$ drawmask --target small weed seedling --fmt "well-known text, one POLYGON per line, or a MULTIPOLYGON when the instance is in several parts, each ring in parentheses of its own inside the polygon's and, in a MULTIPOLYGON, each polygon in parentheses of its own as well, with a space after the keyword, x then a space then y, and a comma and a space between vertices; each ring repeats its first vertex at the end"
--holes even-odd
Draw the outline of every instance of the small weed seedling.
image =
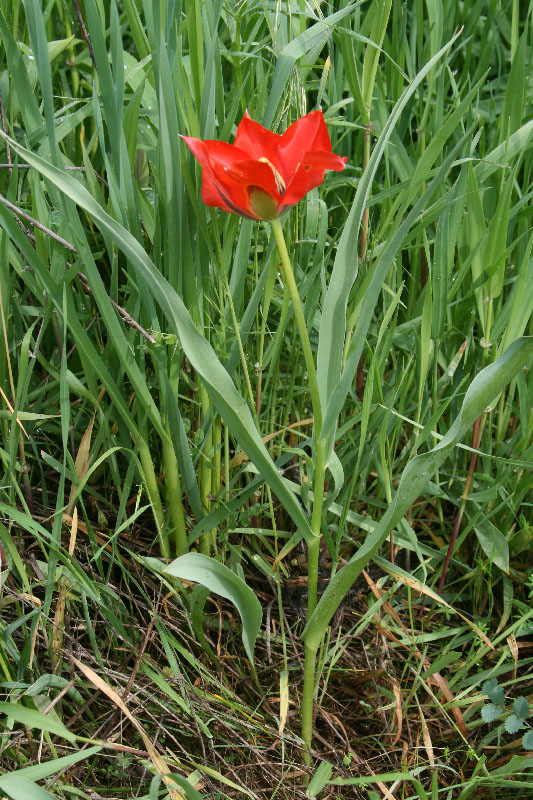
MULTIPOLYGON (((494 678, 484 682, 482 689, 483 693, 487 695, 490 702, 484 705, 481 712, 481 716, 486 723, 493 723, 500 719, 504 713, 505 699, 503 688, 499 685, 497 680, 494 678)), ((509 734, 516 734, 527 725, 526 721, 530 715, 530 709, 528 701, 524 696, 519 696, 514 700, 512 713, 507 716, 505 720, 501 725, 502 730, 509 734)), ((530 728, 524 735, 522 740, 522 744, 525 750, 533 750, 533 729, 530 728)))

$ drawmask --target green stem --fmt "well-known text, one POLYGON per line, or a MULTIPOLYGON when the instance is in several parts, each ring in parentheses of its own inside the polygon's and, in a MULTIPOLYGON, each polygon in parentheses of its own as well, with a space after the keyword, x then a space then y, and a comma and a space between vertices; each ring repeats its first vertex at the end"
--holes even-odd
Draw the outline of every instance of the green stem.
MULTIPOLYGON (((325 475, 325 461, 324 444, 321 440, 322 416, 316 370, 300 298, 292 267, 287 250, 281 223, 276 219, 271 222, 281 260, 284 282, 289 291, 297 327, 301 342, 307 371, 312 403, 314 423, 313 438, 313 464, 314 468, 313 489, 313 505, 311 525, 314 536, 308 542, 308 595, 307 618, 308 622, 316 607, 318 598, 318 578, 325 475)), ((301 732, 305 747, 304 752, 304 763, 311 765, 311 750, 313 731, 313 719, 315 684, 316 649, 305 646, 304 683, 301 705, 301 732)))
POLYGON ((316 441, 314 449, 313 512, 312 510, 311 528, 315 537, 308 542, 308 603, 307 614, 308 620, 317 605, 317 596, 319 561, 321 526, 324 490, 325 472, 324 445, 322 441, 316 441))
POLYGON ((288 288, 293 307, 294 314, 302 346, 307 371, 312 403, 314 419, 314 436, 315 442, 319 440, 322 424, 322 417, 319 392, 314 360, 297 285, 285 242, 282 226, 279 219, 272 219, 271 224, 281 260, 283 278, 288 288))
MULTIPOLYGON (((221 451, 222 429, 222 421, 218 414, 213 421, 213 459, 212 482, 212 495, 219 500, 221 484, 221 451)), ((216 533, 216 529, 212 529, 211 534, 211 539, 213 550, 217 551, 216 533)))
POLYGON ((181 484, 178 465, 173 445, 170 439, 170 433, 167 428, 169 435, 169 441, 163 440, 162 444, 163 464, 165 472, 165 484, 168 507, 174 530, 175 554, 178 557, 188 552, 187 536, 187 532, 184 509, 183 508, 181 484))
MULTIPOLYGON (((211 504, 210 500, 212 485, 212 460, 213 432, 212 425, 206 439, 200 458, 200 493, 202 504, 206 514, 210 512, 211 504)), ((211 413, 209 397, 203 385, 199 380, 199 395, 201 410, 201 418, 202 422, 209 417, 211 413)), ((206 555, 210 555, 213 536, 212 531, 206 531, 201 535, 199 543, 199 549, 202 554, 206 555)))
POLYGON ((312 762, 311 753, 311 745, 313 733, 314 690, 315 684, 316 649, 312 647, 305 646, 304 673, 304 684, 301 705, 301 734, 305 747, 303 754, 305 764, 310 766, 312 762))
POLYGON ((139 438, 137 442, 141 464, 143 469, 147 492, 151 504, 161 548, 161 554, 164 559, 170 558, 170 550, 168 538, 165 532, 165 517, 163 509, 156 475, 149 447, 144 438, 139 438))

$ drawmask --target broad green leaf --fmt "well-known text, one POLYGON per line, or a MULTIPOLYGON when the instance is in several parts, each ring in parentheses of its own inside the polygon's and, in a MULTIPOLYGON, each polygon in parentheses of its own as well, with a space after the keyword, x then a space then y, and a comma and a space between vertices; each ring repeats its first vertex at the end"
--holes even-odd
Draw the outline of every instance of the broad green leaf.
POLYGON ((507 733, 514 734, 523 728, 525 723, 523 718, 519 717, 512 713, 505 721, 505 729, 507 733))
POLYGON ((176 559, 167 566, 164 572, 184 580, 192 581, 198 583, 232 602, 239 612, 243 623, 242 638, 249 659, 253 663, 253 652, 262 617, 262 610, 261 605, 254 593, 241 578, 224 565, 212 558, 198 553, 188 553, 176 559))
POLYGON ((488 696, 491 701, 495 704, 503 707, 505 704, 505 697, 503 689, 498 683, 496 679, 493 678, 483 683, 482 688, 482 692, 488 696))
POLYGON ((331 777, 333 770, 332 764, 326 761, 321 761, 313 776, 306 791, 306 797, 314 800, 325 787, 328 783, 331 777))
POLYGON ((22 768, 3 777, 21 777, 33 781, 42 780, 87 758, 101 751, 102 747, 99 744, 86 749, 75 752, 67 756, 61 757, 34 765, 22 768))
POLYGON ((533 142, 533 119, 522 126, 505 141, 494 149, 475 165, 474 170, 476 179, 480 184, 484 183, 489 176, 502 167, 502 165, 506 165, 517 155, 524 152, 532 146, 533 142))
POLYGON ((489 703, 484 705, 481 711, 481 715, 483 720, 487 723, 491 723, 497 720, 503 711, 503 706, 498 705, 493 703, 489 703))
POLYGON ((15 773, 0 776, 0 790, 9 795, 12 800, 57 800, 57 795, 52 794, 38 785, 24 777, 15 773))
MULTIPOLYGON (((507 574, 509 570, 509 546, 506 538, 502 532, 479 510, 472 523, 478 541, 483 551, 491 563, 493 562, 496 566, 507 574)), ((469 513, 471 519, 473 515, 469 513)))
POLYGON ((0 713, 5 715, 9 718, 24 725, 26 727, 40 729, 61 737, 70 742, 76 741, 76 736, 68 730, 58 718, 46 715, 18 703, 0 702, 0 713))
POLYGON ((522 741, 522 745, 525 751, 526 750, 533 750, 533 730, 529 730, 524 736, 522 741))
POLYGON ((513 704, 513 711, 516 716, 522 719, 527 719, 530 714, 530 709, 529 704, 527 698, 523 696, 518 696, 515 700, 513 704))
POLYGON ((370 120, 370 111, 372 104, 372 97, 381 48, 385 34, 392 4, 392 0, 374 0, 371 10, 373 20, 370 38, 376 44, 368 44, 366 49, 363 63, 362 80, 361 86, 363 100, 368 123, 370 120))
POLYGON ((358 576, 378 550, 389 534, 398 524, 418 497, 423 493, 430 479, 447 457, 453 453, 455 447, 467 432, 471 430, 475 421, 521 369, 531 364, 533 357, 533 337, 524 337, 515 341, 499 359, 484 369, 475 377, 466 393, 460 412, 446 435, 431 451, 417 456, 408 462, 402 474, 396 495, 384 516, 373 532, 369 534, 350 561, 336 573, 321 598, 303 633, 306 644, 310 649, 318 649, 324 633, 333 615, 358 576))

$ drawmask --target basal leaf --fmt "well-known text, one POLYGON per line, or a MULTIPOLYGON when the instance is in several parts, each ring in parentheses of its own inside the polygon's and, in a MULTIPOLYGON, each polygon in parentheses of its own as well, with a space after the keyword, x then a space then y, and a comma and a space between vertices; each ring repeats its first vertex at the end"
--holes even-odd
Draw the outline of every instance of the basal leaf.
POLYGON ((498 719, 501 714, 503 710, 503 707, 493 703, 490 703, 483 706, 481 713, 482 719, 487 723, 491 723, 498 719))
POLYGON ((530 710, 529 705, 527 698, 523 696, 518 696, 515 700, 513 704, 513 711, 516 716, 524 720, 528 718, 530 714, 530 710))
POLYGON ((507 733, 514 734, 523 728, 525 723, 523 718, 519 717, 512 713, 505 721, 505 729, 507 733))
POLYGON ((262 619, 262 608, 256 596, 246 583, 227 567, 213 558, 197 553, 188 553, 174 560, 163 572, 182 579, 198 583, 232 602, 239 612, 243 623, 242 638, 249 659, 253 663, 253 650, 262 619))

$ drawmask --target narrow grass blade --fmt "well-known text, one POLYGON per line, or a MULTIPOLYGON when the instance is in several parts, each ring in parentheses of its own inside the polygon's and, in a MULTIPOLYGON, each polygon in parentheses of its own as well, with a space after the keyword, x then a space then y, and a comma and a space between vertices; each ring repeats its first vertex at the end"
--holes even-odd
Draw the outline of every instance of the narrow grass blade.
POLYGON ((54 715, 46 715, 18 703, 12 703, 0 702, 0 713, 5 714, 8 718, 20 723, 29 728, 35 728, 46 731, 55 735, 60 736, 70 742, 76 741, 76 736, 67 729, 54 712, 54 715))
POLYGON ((332 14, 298 35, 282 49, 278 56, 270 90, 268 104, 262 122, 265 127, 271 128, 277 108, 295 65, 299 58, 306 55, 319 45, 323 45, 332 34, 334 26, 353 11, 361 3, 354 3, 332 14))

